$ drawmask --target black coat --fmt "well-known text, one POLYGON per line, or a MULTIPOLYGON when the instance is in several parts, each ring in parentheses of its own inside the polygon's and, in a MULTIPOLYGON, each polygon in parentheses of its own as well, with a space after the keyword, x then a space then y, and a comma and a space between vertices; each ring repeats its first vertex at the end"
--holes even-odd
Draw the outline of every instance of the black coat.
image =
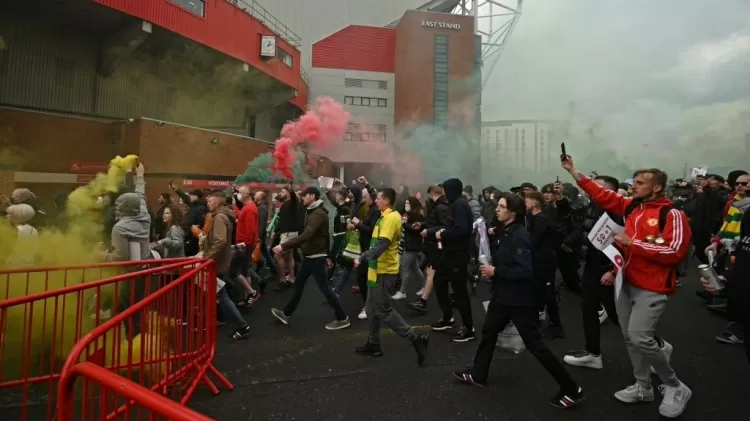
POLYGON ((538 302, 538 287, 534 277, 532 258, 532 246, 530 234, 521 222, 514 222, 497 232, 492 243, 492 261, 495 271, 492 281, 493 294, 496 295, 499 304, 511 306, 536 306, 538 302))

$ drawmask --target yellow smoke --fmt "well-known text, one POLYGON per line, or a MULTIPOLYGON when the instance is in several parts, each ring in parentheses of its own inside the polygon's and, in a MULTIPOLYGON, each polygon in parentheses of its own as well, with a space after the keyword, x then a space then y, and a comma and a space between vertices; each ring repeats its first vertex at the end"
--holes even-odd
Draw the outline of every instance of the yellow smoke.
MULTIPOLYGON (((102 260, 101 251, 98 244, 102 241, 103 227, 103 211, 97 201, 100 196, 116 192, 126 179, 126 173, 138 163, 135 155, 112 158, 107 174, 99 174, 87 185, 78 188, 69 195, 67 208, 68 230, 49 229, 40 231, 37 238, 18 241, 17 229, 5 221, 0 221, 0 268, 46 267, 70 265, 92 265, 102 260)), ((97 292, 102 302, 111 303, 116 301, 112 288, 97 291, 87 291, 8 308, 3 341, 0 346, 4 347, 4 380, 20 378, 26 369, 31 368, 31 375, 49 374, 52 359, 59 361, 55 366, 57 371, 77 340, 96 326, 98 320, 93 310, 97 292)), ((114 269, 90 269, 88 270, 25 272, 14 274, 0 274, 0 301, 6 298, 16 298, 117 275, 114 269)), ((109 346, 108 353, 114 348, 109 346)))

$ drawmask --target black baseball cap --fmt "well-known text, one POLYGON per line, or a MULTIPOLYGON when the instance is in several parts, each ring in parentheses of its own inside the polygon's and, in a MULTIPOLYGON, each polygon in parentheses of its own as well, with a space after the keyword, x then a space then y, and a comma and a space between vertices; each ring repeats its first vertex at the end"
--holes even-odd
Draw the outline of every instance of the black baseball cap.
POLYGON ((315 200, 320 199, 321 195, 320 189, 317 188, 313 186, 306 187, 301 193, 302 196, 305 196, 309 194, 313 195, 317 199, 315 200))

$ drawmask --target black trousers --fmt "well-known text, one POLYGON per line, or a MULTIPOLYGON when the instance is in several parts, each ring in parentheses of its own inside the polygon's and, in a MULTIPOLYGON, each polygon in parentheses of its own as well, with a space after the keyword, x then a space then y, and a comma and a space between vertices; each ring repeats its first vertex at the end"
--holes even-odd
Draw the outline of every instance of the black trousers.
POLYGON ((557 269, 557 264, 553 261, 545 263, 534 263, 534 269, 535 281, 539 285, 540 297, 540 302, 539 311, 542 312, 546 306, 548 318, 550 325, 562 327, 559 311, 559 306, 557 298, 557 291, 555 283, 555 277, 557 269))
POLYGON ((601 276, 597 276, 597 272, 590 275, 584 274, 581 284, 581 290, 582 296, 581 307, 586 351, 594 355, 600 355, 601 351, 600 344, 601 340, 600 329, 600 323, 598 313, 601 304, 607 312, 609 320, 617 326, 620 326, 616 311, 614 286, 606 286, 600 284, 601 276))
MULTIPOLYGON (((744 346, 748 362, 750 363, 750 340, 747 336, 747 332, 750 332, 750 306, 746 305, 738 305, 733 309, 736 320, 743 328, 746 334, 744 342, 744 346)), ((738 303, 746 303, 750 302, 750 288, 744 286, 741 288, 734 287, 729 293, 732 300, 738 303)))
POLYGON ((467 270, 470 258, 468 249, 461 251, 453 251, 445 252, 438 262, 434 278, 434 286, 439 305, 443 313, 443 320, 450 320, 453 316, 452 305, 449 286, 452 287, 457 308, 464 326, 473 328, 473 320, 467 280, 468 273, 467 270))
POLYGON ((563 391, 568 393, 577 392, 578 386, 565 369, 559 360, 543 342, 540 329, 540 323, 536 307, 532 306, 517 307, 500 304, 494 291, 487 310, 485 322, 482 331, 482 337, 475 355, 472 373, 475 378, 483 380, 487 378, 499 335, 511 321, 515 325, 526 347, 550 374, 555 380, 563 391))
POLYGON ((569 291, 579 295, 581 294, 580 284, 581 280, 578 271, 580 266, 579 255, 576 249, 569 253, 558 249, 557 254, 557 264, 566 287, 569 291))

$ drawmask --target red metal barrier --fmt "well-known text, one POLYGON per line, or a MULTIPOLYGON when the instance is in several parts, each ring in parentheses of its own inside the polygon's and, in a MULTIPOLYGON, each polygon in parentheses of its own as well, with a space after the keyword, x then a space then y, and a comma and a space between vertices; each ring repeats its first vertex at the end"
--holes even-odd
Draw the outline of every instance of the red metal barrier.
MULTIPOLYGON (((26 420, 52 420, 62 390, 58 390, 58 382, 65 369, 71 369, 76 363, 88 361, 131 379, 162 394, 173 396, 184 404, 201 381, 206 382, 215 394, 219 390, 205 377, 208 370, 216 373, 211 364, 215 351, 216 334, 215 319, 215 271, 212 263, 202 259, 187 258, 69 267, 0 271, 0 399, 0 419, 26 420), (187 265, 195 268, 181 276, 177 274, 187 265), (179 380, 187 388, 174 388, 179 380)), ((84 407, 89 402, 86 387, 69 391, 67 405, 84 407)), ((219 375, 220 382, 231 389, 231 384, 219 375)))
POLYGON ((129 420, 155 420, 158 415, 167 420, 176 421, 216 421, 213 419, 202 415, 146 388, 117 375, 106 369, 91 363, 81 363, 75 365, 67 371, 60 384, 60 389, 72 389, 77 378, 84 378, 91 389, 98 388, 95 392, 106 405, 113 406, 119 406, 127 404, 131 407, 125 418, 129 420))

